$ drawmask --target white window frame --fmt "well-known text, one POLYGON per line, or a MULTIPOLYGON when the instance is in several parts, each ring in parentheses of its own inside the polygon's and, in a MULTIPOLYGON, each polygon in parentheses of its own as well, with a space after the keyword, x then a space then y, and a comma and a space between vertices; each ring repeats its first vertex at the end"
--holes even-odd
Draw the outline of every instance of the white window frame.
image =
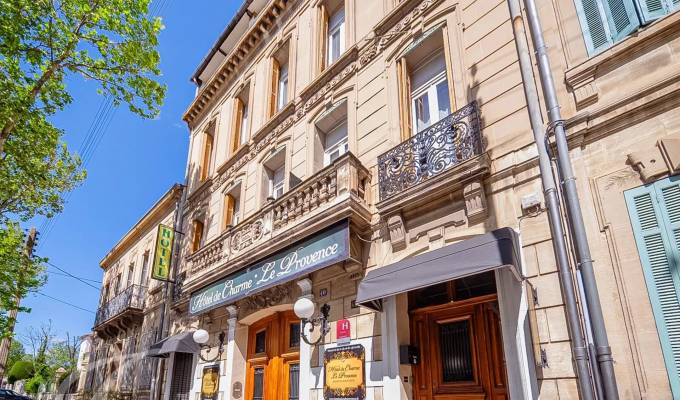
POLYGON ((329 17, 329 21, 327 39, 327 64, 330 65, 334 63, 345 51, 345 14, 344 5, 329 17), (336 34, 339 35, 339 46, 337 56, 334 57, 333 38, 336 34))
POLYGON ((240 123, 240 131, 239 146, 244 145, 248 140, 248 113, 249 109, 247 101, 242 101, 243 105, 242 115, 240 123))
POLYGON ((347 122, 345 121, 335 127, 325 134, 324 141, 324 166, 328 166, 336 159, 340 157, 349 151, 348 144, 348 135, 347 122), (344 134, 343 138, 336 143, 329 147, 325 147, 328 141, 328 137, 334 133, 339 131, 344 129, 344 134), (333 154, 338 150, 338 157, 332 158, 333 154))
POLYGON ((280 198, 285 192, 285 165, 284 165, 272 171, 269 180, 269 197, 276 199, 280 198))
POLYGON ((289 82, 288 63, 282 64, 279 69, 279 77, 276 103, 277 111, 281 110, 288 102, 288 84, 289 82))
MULTIPOLYGON (((411 113, 413 134, 415 134, 431 126, 440 120, 439 115, 439 98, 437 94, 437 86, 443 82, 446 82, 448 88, 449 83, 447 77, 446 65, 444 64, 444 69, 438 72, 431 78, 412 90, 411 95, 411 113), (429 124, 423 127, 418 127, 417 108, 417 101, 425 95, 428 97, 428 110, 430 118, 429 124)), ((439 54, 439 52, 437 52, 412 73, 412 76, 422 72, 432 64, 439 54)), ((449 114, 452 112, 451 107, 451 99, 448 89, 446 95, 449 99, 449 114)))

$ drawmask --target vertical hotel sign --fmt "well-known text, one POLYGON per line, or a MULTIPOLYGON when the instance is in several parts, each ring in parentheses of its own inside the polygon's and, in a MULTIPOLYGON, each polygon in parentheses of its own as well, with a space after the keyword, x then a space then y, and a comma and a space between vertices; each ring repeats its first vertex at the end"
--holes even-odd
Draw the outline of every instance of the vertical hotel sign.
POLYGON ((168 280, 172 253, 174 235, 174 231, 172 228, 162 224, 159 224, 158 229, 154 260, 152 271, 152 278, 160 280, 168 280))

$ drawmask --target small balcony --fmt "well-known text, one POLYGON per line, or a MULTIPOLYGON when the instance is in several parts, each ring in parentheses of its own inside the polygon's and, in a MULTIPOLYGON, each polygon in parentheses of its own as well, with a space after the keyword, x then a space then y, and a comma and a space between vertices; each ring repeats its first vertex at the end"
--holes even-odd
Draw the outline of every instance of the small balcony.
POLYGON ((477 106, 476 102, 472 102, 401 143, 378 157, 378 181, 380 201, 377 205, 380 212, 388 214, 407 204, 423 203, 445 191, 450 191, 488 172, 490 162, 484 153, 477 106))
POLYGON ((114 336, 119 330, 126 329, 133 324, 142 322, 147 287, 139 285, 131 285, 102 306, 98 308, 95 319, 94 329, 100 336, 114 336))
POLYGON ((220 274, 234 271, 324 228, 333 223, 348 218, 357 229, 364 229, 370 227, 371 213, 369 209, 370 172, 352 153, 347 153, 291 189, 278 199, 269 202, 257 212, 235 226, 227 229, 220 235, 207 243, 199 250, 185 258, 189 280, 184 283, 183 294, 189 291, 215 276, 207 273, 228 263, 228 269, 219 269, 220 274))

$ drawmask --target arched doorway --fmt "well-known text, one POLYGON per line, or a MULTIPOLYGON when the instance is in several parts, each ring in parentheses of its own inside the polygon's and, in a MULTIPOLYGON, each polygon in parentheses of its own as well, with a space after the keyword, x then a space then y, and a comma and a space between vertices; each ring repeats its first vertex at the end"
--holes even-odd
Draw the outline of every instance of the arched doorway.
POLYGON ((246 400, 299 400, 299 360, 300 338, 300 321, 292 311, 283 311, 264 318, 250 325, 248 332, 246 386, 246 400))

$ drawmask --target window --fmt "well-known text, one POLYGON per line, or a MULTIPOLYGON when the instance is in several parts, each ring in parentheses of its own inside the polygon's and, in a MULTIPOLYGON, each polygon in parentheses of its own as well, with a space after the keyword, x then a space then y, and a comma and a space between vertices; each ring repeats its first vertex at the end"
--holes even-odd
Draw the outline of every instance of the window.
POLYGON ((680 258, 680 243, 676 240, 680 235, 680 177, 675 176, 658 181, 652 184, 629 190, 624 193, 645 278, 648 293, 651 303, 672 392, 674 398, 680 397, 680 270, 677 265, 680 258))
POLYGON ((329 66, 335 62, 345 50, 345 15, 344 4, 330 16, 328 25, 327 44, 327 64, 329 66))
POLYGON ((248 142, 249 134, 249 110, 248 106, 249 98, 249 89, 247 85, 246 87, 234 100, 233 122, 232 135, 232 142, 231 149, 232 153, 236 152, 241 146, 248 142))
POLYGON ((142 264, 142 272, 141 276, 140 281, 142 285, 146 285, 148 281, 148 277, 149 257, 149 251, 145 251, 143 255, 142 264))
POLYGON ((199 220, 194 220, 193 223, 192 248, 191 246, 192 253, 197 251, 201 248, 203 238, 204 230, 204 223, 199 220))
POLYGON ((289 45, 287 44, 279 49, 272 57, 272 69, 271 88, 269 110, 269 115, 270 117, 274 115, 284 107, 288 102, 289 72, 289 45))
POLYGON ((609 47, 627 36, 639 27, 673 11, 680 6, 680 1, 675 0, 575 0, 577 11, 589 55, 593 55, 609 47))
POLYGON ((318 17, 319 35, 317 40, 319 44, 318 63, 318 70, 323 71, 326 67, 331 65, 341 56, 345 49, 345 42, 346 38, 345 27, 345 10, 343 1, 333 0, 329 0, 322 3, 318 8, 318 17))
POLYGON ((314 161, 316 171, 328 165, 349 151, 348 136, 347 111, 347 102, 344 100, 333 106, 319 117, 315 124, 316 132, 316 145, 320 150, 315 150, 314 161))
POLYGON ((134 263, 131 263, 128 268, 127 277, 127 286, 125 287, 129 287, 133 285, 134 281, 134 263))
POLYGON ((214 139, 213 133, 211 128, 211 130, 204 132, 203 152, 200 167, 200 180, 201 182, 205 181, 208 177, 210 172, 210 166, 212 158, 214 139))
POLYGON ((451 103, 452 95, 449 85, 449 72, 447 56, 444 50, 443 35, 442 29, 438 29, 432 32, 424 34, 425 36, 414 48, 407 51, 406 55, 398 61, 397 68, 399 83, 399 98, 402 137, 403 141, 436 123, 451 114, 453 108, 451 103))
POLYGON ((238 185, 225 194, 224 203, 224 227, 225 229, 238 224, 240 220, 240 195, 241 187, 240 182, 238 185))
POLYGON ((114 291, 114 295, 117 295, 120 291, 121 278, 121 274, 119 273, 118 273, 115 280, 114 291))
POLYGON ((285 148, 278 151, 266 161, 264 163, 264 180, 263 184, 264 192, 264 198, 267 199, 271 198, 276 199, 280 198, 285 192, 285 186, 286 182, 285 177, 286 172, 285 167, 285 148))

